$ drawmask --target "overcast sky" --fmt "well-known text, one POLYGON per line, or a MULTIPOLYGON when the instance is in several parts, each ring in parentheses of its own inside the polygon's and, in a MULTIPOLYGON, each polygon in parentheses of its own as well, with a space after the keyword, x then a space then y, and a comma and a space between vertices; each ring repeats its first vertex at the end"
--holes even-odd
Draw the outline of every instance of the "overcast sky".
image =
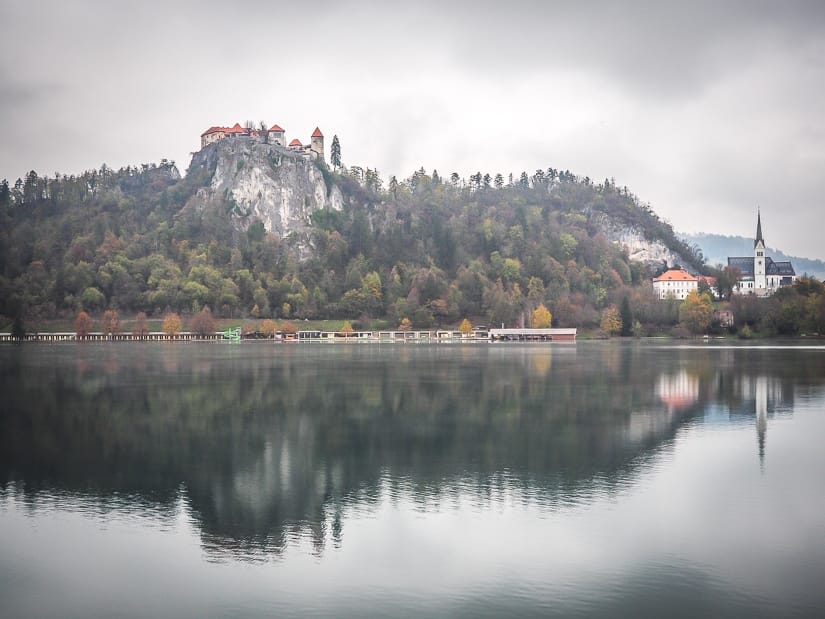
POLYGON ((432 2, 260 1, 73 1, 3 0, 0 4, 0 178, 16 179, 32 169, 41 174, 76 173, 105 163, 111 167, 173 159, 184 172, 205 128, 250 120, 279 124, 304 143, 317 124, 330 140, 338 134, 345 164, 377 167, 383 176, 407 176, 420 166, 446 174, 530 172, 551 166, 600 180, 613 176, 680 230, 753 236, 757 206, 761 206, 765 241, 791 254, 825 258, 825 38, 825 1, 725 2, 562 2, 500 1, 432 2))

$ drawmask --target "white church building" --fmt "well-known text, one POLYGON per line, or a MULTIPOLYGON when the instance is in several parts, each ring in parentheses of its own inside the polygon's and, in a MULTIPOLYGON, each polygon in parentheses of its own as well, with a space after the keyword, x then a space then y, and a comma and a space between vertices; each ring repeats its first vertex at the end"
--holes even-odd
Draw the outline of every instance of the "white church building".
POLYGON ((761 213, 758 214, 756 237, 754 243, 754 255, 750 257, 728 257, 728 266, 737 269, 740 274, 738 283, 734 290, 736 294, 763 296, 769 296, 781 287, 793 284, 797 277, 790 261, 777 262, 765 254, 765 243, 762 235, 761 218, 761 213))

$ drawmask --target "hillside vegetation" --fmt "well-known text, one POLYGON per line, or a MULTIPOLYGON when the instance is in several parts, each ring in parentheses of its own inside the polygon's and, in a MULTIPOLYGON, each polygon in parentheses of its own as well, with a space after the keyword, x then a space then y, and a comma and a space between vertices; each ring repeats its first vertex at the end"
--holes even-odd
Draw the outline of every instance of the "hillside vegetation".
POLYGON ((94 170, 75 176, 42 177, 33 171, 12 185, 0 184, 0 315, 21 316, 30 324, 52 317, 70 317, 81 309, 94 314, 109 309, 159 316, 165 312, 194 313, 207 305, 217 317, 239 317, 380 319, 396 324, 406 317, 417 327, 457 322, 464 317, 493 324, 516 324, 542 303, 552 311, 554 326, 598 326, 600 310, 623 299, 629 287, 646 284, 655 266, 631 262, 619 246, 607 240, 599 222, 640 231, 646 238, 670 248, 695 270, 703 269, 701 254, 676 237, 671 227, 628 191, 607 180, 600 184, 552 168, 505 182, 501 175, 472 175, 467 183, 454 174, 447 180, 421 169, 402 181, 393 177, 385 189, 376 171, 354 167, 335 172, 317 163, 329 187, 339 187, 345 207, 318 210, 310 215, 309 254, 306 239, 269 233, 259 220, 237 225, 238 212, 229 196, 221 208, 184 208, 211 182, 214 171, 203 165, 193 169, 181 180, 173 164, 163 161, 160 165, 94 170))

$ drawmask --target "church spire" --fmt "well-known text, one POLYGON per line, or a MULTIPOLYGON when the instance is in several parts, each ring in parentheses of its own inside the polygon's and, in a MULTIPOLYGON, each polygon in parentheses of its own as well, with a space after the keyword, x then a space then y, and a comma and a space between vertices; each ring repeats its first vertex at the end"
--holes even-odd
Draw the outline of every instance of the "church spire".
POLYGON ((758 218, 756 236, 754 246, 758 245, 761 241, 764 246, 764 240, 762 235, 761 220, 761 212, 758 206, 758 218))

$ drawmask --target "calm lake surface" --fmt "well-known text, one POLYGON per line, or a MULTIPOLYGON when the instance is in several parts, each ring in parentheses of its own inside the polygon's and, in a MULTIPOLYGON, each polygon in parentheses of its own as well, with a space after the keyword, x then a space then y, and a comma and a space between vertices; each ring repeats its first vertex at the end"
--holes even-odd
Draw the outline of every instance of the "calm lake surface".
POLYGON ((367 344, 29 344, 0 346, 0 616, 12 618, 135 617, 516 617, 762 617, 825 616, 825 347, 581 342, 577 344, 413 345, 367 344))

